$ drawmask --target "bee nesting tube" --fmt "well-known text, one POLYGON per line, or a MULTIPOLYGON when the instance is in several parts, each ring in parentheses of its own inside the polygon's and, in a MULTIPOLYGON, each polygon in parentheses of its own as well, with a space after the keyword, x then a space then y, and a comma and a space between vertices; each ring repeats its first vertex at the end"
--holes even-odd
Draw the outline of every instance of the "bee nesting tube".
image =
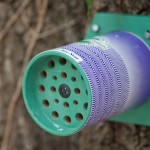
POLYGON ((118 31, 95 37, 91 39, 85 40, 58 48, 40 53, 31 60, 26 69, 23 80, 23 95, 26 106, 30 114, 36 123, 45 130, 50 133, 62 136, 74 134, 82 129, 98 122, 106 120, 125 111, 136 107, 144 103, 150 96, 150 82, 149 78, 150 74, 150 54, 149 47, 139 38, 131 33, 122 31, 118 31))

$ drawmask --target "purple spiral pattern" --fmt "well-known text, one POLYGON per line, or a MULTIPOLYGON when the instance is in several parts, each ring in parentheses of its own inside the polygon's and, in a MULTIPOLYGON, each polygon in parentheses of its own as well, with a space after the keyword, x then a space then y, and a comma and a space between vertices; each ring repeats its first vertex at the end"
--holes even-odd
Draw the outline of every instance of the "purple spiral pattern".
MULTIPOLYGON (((134 69, 131 68, 140 62, 141 54, 136 54, 137 48, 143 48, 142 55, 150 58, 150 54, 148 53, 148 49, 144 43, 135 36, 127 32, 113 32, 115 33, 108 34, 102 37, 100 36, 89 40, 85 40, 78 43, 75 43, 58 48, 61 50, 61 48, 74 53, 82 58, 83 61, 80 61, 79 64, 85 73, 89 82, 92 94, 92 101, 91 112, 84 127, 86 127, 95 124, 100 121, 103 121, 109 118, 117 115, 132 107, 142 103, 141 98, 148 96, 150 91, 143 91, 143 94, 137 94, 134 88, 143 86, 144 75, 140 74, 140 79, 136 86, 136 80, 133 80, 136 75, 134 69), (129 56, 133 59, 128 59, 129 56), (128 40, 131 39, 132 43, 128 40), (139 58, 139 62, 137 61, 139 58)), ((149 62, 150 64, 150 59, 147 58, 143 64, 144 65, 149 62)), ((144 72, 142 65, 139 65, 139 68, 136 70, 140 69, 144 72)), ((146 83, 150 85, 150 83, 146 83)))
POLYGON ((94 124, 98 122, 109 118, 119 113, 122 109, 125 104, 126 101, 128 96, 129 87, 129 83, 128 74, 125 65, 122 60, 120 56, 112 49, 108 50, 107 53, 106 53, 100 49, 93 46, 89 46, 76 44, 72 44, 70 45, 62 47, 75 53, 81 57, 81 58, 85 61, 80 63, 80 65, 85 72, 86 74, 85 68, 88 68, 88 79, 91 87, 92 93, 92 106, 91 113, 88 120, 85 126, 89 126, 90 124, 94 124), (86 65, 83 64, 86 63, 86 65))

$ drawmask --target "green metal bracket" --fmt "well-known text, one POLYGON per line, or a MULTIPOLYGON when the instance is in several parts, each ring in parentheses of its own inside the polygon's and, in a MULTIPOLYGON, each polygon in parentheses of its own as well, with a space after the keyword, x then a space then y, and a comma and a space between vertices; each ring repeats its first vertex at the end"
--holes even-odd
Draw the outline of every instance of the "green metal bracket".
MULTIPOLYGON (((150 18, 149 16, 145 16, 137 15, 139 16, 133 15, 114 14, 106 13, 97 13, 94 18, 90 26, 86 35, 85 34, 85 38, 91 38, 91 37, 99 35, 104 34, 117 30, 122 30, 129 31, 138 35, 139 36, 150 46, 150 18)), ((126 112, 122 114, 111 119, 109 120, 111 121, 115 121, 119 122, 130 123, 140 125, 150 126, 150 117, 147 116, 150 114, 150 98, 145 104, 137 108, 126 112)))

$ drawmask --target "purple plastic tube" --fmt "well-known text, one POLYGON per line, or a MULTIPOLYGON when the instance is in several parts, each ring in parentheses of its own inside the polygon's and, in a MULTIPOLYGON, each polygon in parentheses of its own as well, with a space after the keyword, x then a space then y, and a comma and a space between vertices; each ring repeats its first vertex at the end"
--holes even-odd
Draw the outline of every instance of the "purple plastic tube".
POLYGON ((68 45, 57 49, 68 55, 73 54, 78 56, 82 60, 78 61, 79 64, 84 71, 89 81, 92 92, 92 107, 90 115, 84 127, 88 126, 107 119, 117 115, 125 111, 138 106, 144 103, 150 96, 150 51, 149 47, 140 38, 133 34, 128 32, 122 31, 117 31, 104 35, 95 37, 91 39, 81 41, 81 42, 68 45))
POLYGON ((30 114, 36 123, 46 131, 53 134, 64 136, 76 133, 83 128, 87 127, 110 118, 128 110, 137 107, 141 105, 150 98, 150 50, 144 41, 137 36, 129 32, 121 31, 117 31, 100 36, 98 36, 75 43, 51 50, 46 51, 39 54, 32 59, 28 65, 23 78, 23 94, 26 106, 30 114))

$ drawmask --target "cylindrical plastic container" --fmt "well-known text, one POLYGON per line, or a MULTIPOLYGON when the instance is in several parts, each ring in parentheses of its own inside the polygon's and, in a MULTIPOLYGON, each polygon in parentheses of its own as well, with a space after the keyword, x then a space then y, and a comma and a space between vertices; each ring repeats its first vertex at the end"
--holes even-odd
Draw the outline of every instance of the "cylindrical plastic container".
POLYGON ((103 121, 142 104, 150 97, 150 54, 149 47, 137 36, 131 33, 123 31, 117 31, 104 35, 95 37, 75 43, 51 50, 45 51, 34 57, 27 66, 23 79, 23 93, 25 104, 31 116, 38 125, 48 132, 53 134, 62 136, 74 134, 84 128, 97 123, 103 121))

